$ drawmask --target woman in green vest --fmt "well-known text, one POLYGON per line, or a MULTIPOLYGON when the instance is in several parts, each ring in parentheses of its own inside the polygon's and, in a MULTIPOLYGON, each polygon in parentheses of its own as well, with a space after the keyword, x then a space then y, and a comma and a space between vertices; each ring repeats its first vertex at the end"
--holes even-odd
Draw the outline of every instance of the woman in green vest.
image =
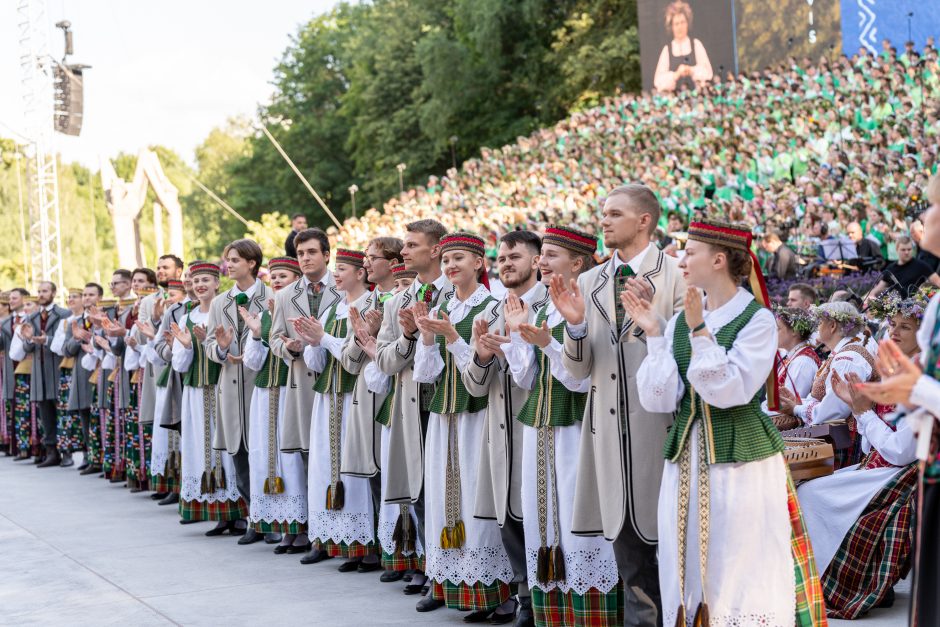
POLYGON ((499 622, 511 622, 515 611, 509 588, 513 573, 496 521, 473 518, 479 462, 485 428, 487 397, 470 397, 461 378, 473 356, 470 343, 474 319, 495 320, 495 300, 480 280, 485 280, 484 243, 478 236, 460 232, 447 235, 440 241, 443 272, 456 289, 454 295, 429 311, 424 301, 416 303, 413 312, 422 337, 417 345, 414 364, 414 381, 433 385, 425 447, 425 525, 426 575, 432 580, 431 597, 454 609, 474 610, 464 619, 468 622, 481 622, 491 618, 499 622))
MULTIPOLYGON (((282 420, 289 366, 270 351, 269 345, 274 299, 269 302, 269 309, 256 314, 241 306, 238 311, 251 335, 251 339, 245 347, 243 361, 246 368, 257 373, 249 410, 249 456, 251 495, 250 502, 250 523, 258 533, 281 533, 283 539, 274 550, 275 555, 302 553, 308 550, 307 522, 308 512, 305 469, 301 455, 294 453, 280 453, 278 443, 278 424, 282 420)), ((277 257, 269 260, 268 266, 272 288, 276 293, 301 277, 300 265, 294 257, 277 257)))
POLYGON ((183 375, 181 430, 182 475, 179 508, 182 521, 217 520, 219 525, 205 534, 209 536, 220 535, 226 531, 234 535, 243 535, 247 529, 248 506, 236 485, 234 464, 230 455, 223 451, 214 451, 211 446, 215 424, 216 387, 220 372, 220 365, 208 359, 204 344, 206 333, 205 327, 211 302, 218 292, 220 268, 215 264, 203 261, 194 261, 188 267, 197 303, 178 323, 171 326, 173 336, 172 368, 183 375))
MULTIPOLYGON (((517 385, 531 391, 517 418, 523 425, 522 483, 521 487, 528 576, 536 625, 592 625, 596 627, 623 625, 623 593, 612 543, 602 537, 576 536, 570 533, 584 409, 590 388, 590 378, 576 379, 562 365, 564 320, 551 301, 531 313, 517 297, 506 302, 505 311, 511 341, 502 347, 506 362, 517 385)), ((596 238, 576 229, 552 226, 545 230, 538 268, 546 285, 557 275, 566 286, 592 267, 596 238)))
POLYGON ((792 482, 783 456, 784 442, 759 404, 766 384, 771 410, 776 408, 776 326, 773 314, 765 307, 766 291, 751 249, 750 227, 707 221, 692 223, 681 268, 689 286, 684 310, 669 320, 664 332, 649 303, 626 291, 622 301, 631 316, 647 335, 648 353, 635 378, 641 402, 648 411, 675 412, 676 418, 667 435, 664 451, 666 459, 658 506, 660 581, 665 625, 686 624, 686 619, 723 624, 813 625, 826 623, 822 593, 792 482), (748 278, 754 295, 739 285, 748 278))

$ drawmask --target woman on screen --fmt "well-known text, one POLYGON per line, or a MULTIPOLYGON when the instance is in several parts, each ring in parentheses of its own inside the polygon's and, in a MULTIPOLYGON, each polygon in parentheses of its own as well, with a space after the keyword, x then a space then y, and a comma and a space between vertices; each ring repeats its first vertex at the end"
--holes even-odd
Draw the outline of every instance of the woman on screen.
POLYGON ((663 49, 658 61, 654 77, 654 88, 659 91, 674 91, 686 89, 694 89, 696 85, 710 81, 713 76, 713 71, 706 51, 700 40, 688 37, 693 21, 693 14, 690 5, 683 0, 675 0, 667 6, 665 14, 665 25, 667 33, 673 38, 663 49))

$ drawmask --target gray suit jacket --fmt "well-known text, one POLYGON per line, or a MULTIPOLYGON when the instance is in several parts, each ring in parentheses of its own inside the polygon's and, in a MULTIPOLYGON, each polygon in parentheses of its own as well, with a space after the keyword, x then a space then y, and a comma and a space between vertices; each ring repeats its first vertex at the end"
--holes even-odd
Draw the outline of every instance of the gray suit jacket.
MULTIPOLYGON (((310 317, 310 309, 303 279, 300 279, 276 293, 270 340, 270 350, 288 364, 289 370, 285 396, 284 417, 279 435, 279 447, 282 452, 308 451, 311 416, 314 396, 313 386, 315 382, 315 375, 306 365, 302 353, 293 353, 288 350, 283 337, 293 339, 298 337, 289 319, 304 316, 310 317)), ((337 290, 332 273, 327 272, 324 281, 326 286, 322 293, 317 315, 322 322, 330 308, 343 298, 343 292, 337 290)))
MULTIPOLYGON (((85 353, 82 348, 82 343, 77 339, 73 337, 71 325, 66 328, 66 337, 62 348, 65 355, 74 359, 70 385, 68 407, 69 411, 76 411, 90 408, 93 386, 90 379, 92 373, 85 369, 80 363, 85 353)), ((76 320, 79 325, 84 324, 84 314, 76 320)))
POLYGON ((0 321, 0 348, 3 352, 2 369, 2 391, 4 400, 13 400, 15 395, 15 388, 14 375, 15 365, 9 354, 10 347, 13 337, 13 314, 0 321))
MULTIPOLYGON (((167 395, 161 416, 155 416, 155 421, 162 427, 178 431, 181 429, 182 394, 182 374, 176 371, 171 367, 172 357, 172 347, 163 338, 164 332, 170 331, 171 324, 178 324, 186 314, 186 303, 177 303, 166 307, 154 344, 154 350, 166 364, 165 368, 169 369, 167 388, 167 395)), ((162 370, 156 373, 157 379, 162 375, 162 370)))
POLYGON ((26 322, 31 325, 35 336, 45 334, 48 340, 42 345, 30 341, 23 344, 25 352, 33 355, 30 389, 30 401, 57 401, 59 397, 60 362, 61 358, 51 350, 51 343, 59 323, 68 319, 70 313, 67 309, 57 306, 53 306, 49 313, 45 328, 41 331, 41 312, 36 312, 28 317, 26 322))

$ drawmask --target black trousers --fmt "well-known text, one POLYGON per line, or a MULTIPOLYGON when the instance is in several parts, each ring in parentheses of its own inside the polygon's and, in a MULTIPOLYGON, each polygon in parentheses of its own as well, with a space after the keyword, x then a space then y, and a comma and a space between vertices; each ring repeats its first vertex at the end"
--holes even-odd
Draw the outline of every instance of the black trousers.
POLYGON ((56 406, 57 404, 55 400, 46 400, 36 402, 37 411, 43 430, 42 445, 47 446, 55 447, 57 444, 57 411, 56 406))
POLYGON ((613 543, 613 547, 620 576, 624 584, 625 599, 624 616, 626 626, 662 627, 662 615, 658 573, 657 546, 645 543, 636 533, 629 521, 625 521, 620 534, 613 543))
POLYGON ((243 499, 245 499, 246 503, 250 503, 250 472, 248 452, 247 447, 242 443, 237 453, 232 456, 236 474, 236 485, 243 499))
POLYGON ((923 502, 918 504, 919 514, 922 519, 919 524, 921 529, 920 537, 915 539, 915 568, 913 585, 914 591, 911 611, 910 624, 919 627, 940 625, 940 597, 937 592, 940 588, 940 535, 937 530, 940 526, 940 484, 936 483, 930 485, 925 485, 923 502))
POLYGON ((527 583, 527 568, 523 522, 514 519, 507 513, 504 523, 500 530, 502 543, 508 555, 513 572, 512 583, 518 584, 518 593, 522 598, 530 595, 527 583))

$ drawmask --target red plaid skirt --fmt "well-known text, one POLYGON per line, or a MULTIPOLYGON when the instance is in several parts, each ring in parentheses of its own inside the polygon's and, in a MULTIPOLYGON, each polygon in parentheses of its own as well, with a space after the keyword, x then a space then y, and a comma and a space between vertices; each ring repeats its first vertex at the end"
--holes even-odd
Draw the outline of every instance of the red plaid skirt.
POLYGON ((381 564, 385 570, 396 571, 416 570, 423 571, 424 567, 424 556, 418 556, 415 554, 408 555, 392 554, 382 551, 381 564))
POLYGON ((430 592, 432 598, 444 601, 448 608, 464 611, 493 610, 510 598, 510 589, 509 585, 498 580, 489 586, 477 581, 473 585, 462 584, 454 584, 447 580, 440 582, 433 580, 430 592))
POLYGON ((536 587, 531 588, 532 605, 536 626, 541 627, 608 627, 624 625, 624 594, 622 582, 618 582, 617 586, 606 594, 593 587, 581 596, 571 591, 566 593, 556 589, 546 592, 536 587))
POLYGON ((343 543, 337 543, 333 541, 321 541, 318 539, 313 539, 312 544, 314 548, 319 548, 326 551, 329 556, 336 557, 341 557, 346 559, 357 558, 361 558, 370 555, 378 554, 378 548, 374 543, 364 544, 357 542, 351 544, 343 543))
POLYGON ((211 502, 206 502, 195 500, 189 501, 181 499, 179 503, 179 512, 182 520, 200 520, 229 521, 248 518, 248 505, 242 497, 235 501, 230 500, 211 502))

